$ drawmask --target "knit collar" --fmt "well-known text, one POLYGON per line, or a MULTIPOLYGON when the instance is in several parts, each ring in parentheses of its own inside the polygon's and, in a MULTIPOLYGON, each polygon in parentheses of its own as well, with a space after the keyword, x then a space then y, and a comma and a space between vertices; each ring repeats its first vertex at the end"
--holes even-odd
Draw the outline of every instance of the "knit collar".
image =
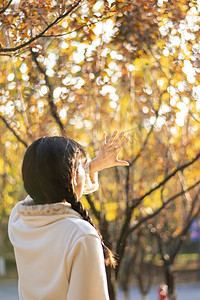
POLYGON ((63 202, 48 204, 35 204, 33 200, 30 196, 27 196, 25 200, 19 202, 17 206, 18 212, 21 216, 47 216, 54 215, 73 214, 80 217, 79 213, 78 213, 71 208, 71 204, 67 202, 63 202))

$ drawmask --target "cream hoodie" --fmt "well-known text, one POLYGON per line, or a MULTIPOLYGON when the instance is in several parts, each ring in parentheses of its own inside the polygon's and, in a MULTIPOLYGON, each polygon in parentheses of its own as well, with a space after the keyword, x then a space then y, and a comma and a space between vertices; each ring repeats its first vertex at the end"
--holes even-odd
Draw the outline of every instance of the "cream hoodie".
POLYGON ((10 240, 14 247, 19 279, 18 284, 19 294, 20 300, 109 300, 104 260, 101 242, 99 237, 95 228, 82 218, 77 212, 72 209, 68 203, 60 203, 40 205, 35 205, 29 195, 25 200, 18 203, 13 209, 10 216, 8 230, 10 240))

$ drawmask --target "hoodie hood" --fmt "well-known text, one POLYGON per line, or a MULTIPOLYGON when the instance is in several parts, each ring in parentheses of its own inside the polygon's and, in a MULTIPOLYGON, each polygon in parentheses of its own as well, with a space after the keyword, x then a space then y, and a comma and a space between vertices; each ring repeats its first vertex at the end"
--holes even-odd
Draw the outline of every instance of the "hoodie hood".
POLYGON ((71 208, 71 204, 67 202, 63 202, 48 204, 35 204, 33 200, 30 196, 27 196, 25 200, 19 202, 16 206, 17 213, 18 217, 17 220, 20 217, 24 224, 31 227, 41 227, 66 218, 81 218, 80 214, 75 211, 71 208))

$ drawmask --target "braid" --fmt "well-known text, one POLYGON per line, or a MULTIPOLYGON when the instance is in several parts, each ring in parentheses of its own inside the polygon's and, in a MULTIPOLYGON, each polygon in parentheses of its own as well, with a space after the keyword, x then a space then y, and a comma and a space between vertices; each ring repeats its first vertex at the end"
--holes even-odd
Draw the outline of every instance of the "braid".
POLYGON ((104 254, 105 263, 108 267, 108 265, 115 267, 116 265, 116 261, 112 252, 108 247, 107 248, 103 242, 103 240, 102 236, 99 231, 95 226, 87 211, 79 200, 78 200, 77 196, 73 191, 72 194, 73 195, 70 200, 71 205, 72 209, 73 209, 81 215, 83 219, 91 224, 96 230, 101 240, 101 242, 104 254))

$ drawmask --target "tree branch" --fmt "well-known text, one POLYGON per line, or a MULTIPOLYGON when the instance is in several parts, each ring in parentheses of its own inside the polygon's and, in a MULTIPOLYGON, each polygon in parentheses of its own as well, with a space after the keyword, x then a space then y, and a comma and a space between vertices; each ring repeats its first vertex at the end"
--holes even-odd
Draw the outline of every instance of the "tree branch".
POLYGON ((100 211, 97 210, 95 206, 93 201, 91 199, 91 195, 88 194, 86 195, 85 196, 90 206, 93 213, 99 222, 100 222, 101 216, 100 211))
POLYGON ((154 123, 152 124, 150 129, 149 132, 148 132, 143 144, 140 149, 138 153, 134 159, 133 159, 131 163, 129 163, 129 166, 133 166, 133 165, 141 155, 143 151, 145 148, 146 144, 147 144, 151 134, 153 131, 159 115, 159 110, 161 106, 162 100, 162 96, 167 90, 167 89, 161 93, 159 102, 159 106, 157 110, 156 110, 153 108, 155 112, 156 118, 154 123))
POLYGON ((38 12, 40 16, 43 21, 47 26, 48 28, 49 25, 44 18, 41 13, 39 5, 38 6, 38 12))
POLYGON ((162 209, 169 203, 178 197, 185 193, 194 188, 198 185, 200 184, 200 180, 186 190, 182 191, 170 198, 157 210, 152 214, 147 216, 140 220, 137 224, 130 228, 129 228, 133 210, 132 206, 128 208, 126 214, 126 219, 123 226, 121 230, 120 237, 117 244, 117 252, 116 250, 118 257, 118 264, 115 270, 115 275, 117 279, 119 271, 119 270, 124 251, 125 251, 125 249, 127 238, 132 231, 133 231, 143 223, 148 220, 159 214, 162 209))
POLYGON ((176 175, 177 172, 182 171, 191 165, 195 162, 200 158, 200 151, 196 156, 195 158, 188 162, 180 166, 176 169, 170 174, 167 176, 158 184, 153 188, 151 189, 142 196, 138 198, 132 200, 132 204, 131 208, 134 209, 144 198, 152 193, 156 190, 158 189, 171 179, 172 177, 176 175))
POLYGON ((128 231, 132 215, 132 210, 129 208, 128 207, 125 214, 126 216, 126 218, 121 230, 119 240, 118 238, 117 244, 116 251, 118 259, 117 261, 117 265, 115 271, 115 277, 117 280, 119 273, 119 271, 123 255, 123 254, 125 250, 126 243, 128 235, 128 231))
POLYGON ((198 123, 200 124, 200 122, 194 115, 190 110, 189 113, 194 120, 198 123))
POLYGON ((150 136, 153 131, 155 123, 151 126, 151 128, 147 134, 146 138, 138 153, 133 160, 129 163, 129 167, 133 166, 133 165, 141 155, 143 151, 144 150, 150 136))
POLYGON ((2 10, 0 10, 0 14, 4 13, 10 5, 13 0, 10 0, 5 7, 4 6, 2 10))
POLYGON ((168 259, 165 255, 165 249, 161 238, 159 234, 156 232, 155 235, 157 239, 158 243, 159 250, 163 261, 164 261, 165 265, 167 263, 168 259))
POLYGON ((68 11, 59 16, 50 24, 41 32, 37 35, 32 38, 28 41, 23 43, 22 44, 12 48, 0 48, 0 53, 11 52, 13 52, 25 47, 28 45, 29 45, 36 40, 42 37, 44 34, 46 32, 52 27, 63 19, 68 15, 76 8, 77 8, 82 0, 78 0, 68 11))
POLYGON ((103 21, 113 17, 114 16, 115 16, 116 13, 115 13, 112 15, 110 15, 101 19, 97 21, 92 22, 88 24, 84 24, 75 29, 61 34, 49 35, 43 35, 43 38, 58 37, 62 37, 66 35, 70 34, 74 32, 76 32, 80 30, 85 27, 91 26, 103 21))
POLYGON ((20 138, 20 137, 15 131, 8 123, 5 118, 1 115, 0 114, 0 118, 4 123, 8 129, 12 132, 19 142, 23 144, 27 149, 28 145, 25 141, 20 138))
POLYGON ((200 180, 185 190, 183 190, 180 192, 171 197, 162 204, 162 206, 152 213, 145 217, 141 219, 133 226, 129 228, 128 233, 129 234, 135 230, 142 224, 152 218, 159 214, 167 205, 168 204, 177 198, 181 196, 189 191, 193 189, 200 184, 200 180))
POLYGON ((200 211, 200 206, 199 197, 199 188, 193 201, 191 209, 188 214, 188 219, 182 231, 176 239, 176 242, 174 248, 173 254, 171 256, 171 261, 173 262, 175 258, 175 257, 179 251, 183 240, 183 238, 187 233, 193 221, 198 215, 200 211), (195 204, 198 203, 198 207, 195 213, 194 214, 195 204))
POLYGON ((153 234, 155 235, 157 239, 160 252, 162 258, 166 266, 167 264, 168 266, 173 264, 174 260, 180 249, 181 245, 183 241, 183 237, 187 234, 187 232, 193 221, 198 215, 200 211, 200 203, 195 213, 193 215, 193 211, 195 207, 196 202, 200 200, 198 199, 199 193, 199 188, 198 191, 195 196, 191 210, 188 213, 188 219, 180 234, 175 238, 171 238, 169 242, 175 240, 175 246, 174 244, 173 249, 172 253, 167 256, 165 255, 166 245, 162 239, 159 233, 157 231, 153 234))
POLYGON ((64 135, 65 133, 65 129, 64 125, 61 120, 58 114, 56 105, 55 104, 53 100, 53 89, 51 84, 50 83, 48 76, 46 75, 46 71, 41 65, 38 61, 37 58, 38 54, 35 52, 33 52, 32 48, 30 49, 32 57, 34 61, 40 72, 44 75, 46 84, 47 85, 49 89, 48 96, 48 102, 50 107, 51 113, 51 114, 55 120, 58 125, 60 129, 62 134, 64 135))

